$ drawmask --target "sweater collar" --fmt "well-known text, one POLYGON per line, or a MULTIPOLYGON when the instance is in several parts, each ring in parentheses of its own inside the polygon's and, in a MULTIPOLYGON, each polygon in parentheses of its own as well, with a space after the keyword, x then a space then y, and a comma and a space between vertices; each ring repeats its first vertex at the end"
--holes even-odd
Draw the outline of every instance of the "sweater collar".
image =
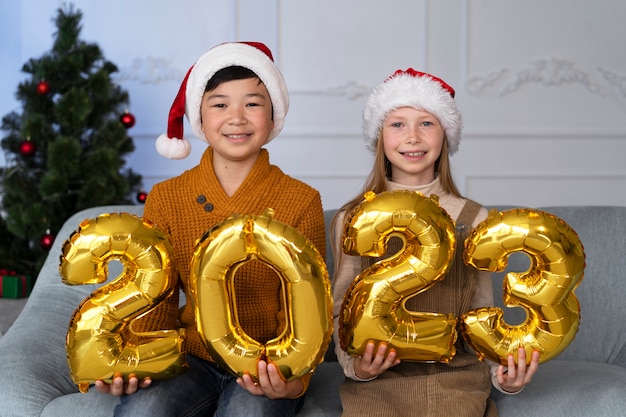
POLYGON ((439 204, 442 205, 446 203, 452 196, 446 191, 445 192, 438 176, 431 183, 415 186, 411 186, 402 184, 388 180, 386 180, 386 189, 391 191, 400 190, 407 190, 420 192, 422 194, 427 197, 429 197, 433 194, 439 195, 439 204))
POLYGON ((205 192, 210 191, 213 200, 222 207, 230 203, 234 204, 248 200, 251 194, 258 194, 260 189, 264 189, 267 182, 272 180, 272 166, 269 162, 269 152, 263 147, 258 157, 242 184, 232 197, 227 196, 218 180, 214 170, 213 161, 213 148, 209 146, 205 151, 201 158, 198 168, 201 171, 198 177, 198 185, 201 190, 205 192))

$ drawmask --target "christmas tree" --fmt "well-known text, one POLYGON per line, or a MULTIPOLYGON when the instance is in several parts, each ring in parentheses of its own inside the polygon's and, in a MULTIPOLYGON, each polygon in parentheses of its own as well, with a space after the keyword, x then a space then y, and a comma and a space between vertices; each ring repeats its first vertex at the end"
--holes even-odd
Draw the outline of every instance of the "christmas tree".
MULTIPOLYGON (((108 204, 129 204, 138 193, 142 177, 125 166, 125 156, 134 151, 134 144, 127 131, 134 123, 134 116, 127 111, 129 95, 113 82, 112 75, 118 71, 116 66, 104 58, 98 45, 80 40, 82 13, 70 5, 58 9, 55 20, 56 28, 52 49, 37 59, 31 59, 23 65, 22 72, 31 75, 18 85, 16 97, 23 106, 22 114, 14 111, 3 117, 1 128, 6 134, 0 142, 5 154, 6 167, 0 168, 0 269, 13 270, 21 274, 36 276, 56 235, 66 219, 81 209, 108 204)), ((59 236, 64 240, 70 236, 59 236)))

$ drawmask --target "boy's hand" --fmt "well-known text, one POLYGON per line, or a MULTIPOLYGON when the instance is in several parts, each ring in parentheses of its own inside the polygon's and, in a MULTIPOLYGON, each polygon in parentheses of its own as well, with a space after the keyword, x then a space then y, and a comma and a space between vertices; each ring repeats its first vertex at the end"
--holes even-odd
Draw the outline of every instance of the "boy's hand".
POLYGON ((247 373, 237 379, 237 384, 249 392, 254 395, 264 395, 271 399, 288 398, 295 398, 302 393, 304 386, 301 379, 296 379, 286 382, 281 375, 275 364, 269 364, 264 361, 259 361, 258 366, 258 383, 254 381, 252 377, 247 373))
POLYGON ((95 381, 95 386, 98 391, 104 393, 108 393, 115 396, 120 396, 126 394, 128 395, 133 394, 139 389, 146 388, 151 384, 152 380, 149 378, 145 378, 140 382, 134 374, 129 375, 128 381, 125 383, 121 373, 116 373, 111 384, 109 384, 101 380, 95 381))
POLYGON ((397 357, 396 351, 392 348, 387 354, 387 344, 384 342, 380 342, 374 356, 375 344, 373 341, 369 341, 362 356, 355 359, 353 365, 356 376, 361 379, 369 379, 374 378, 393 366, 397 365, 401 362, 397 357))
POLYGON ((497 379, 498 383, 503 390, 512 393, 520 391, 525 385, 531 381, 532 377, 538 369, 540 355, 538 351, 533 351, 531 361, 527 368, 526 363, 526 353, 524 348, 518 348, 518 361, 517 368, 512 354, 508 356, 508 366, 500 365, 497 372, 497 379))

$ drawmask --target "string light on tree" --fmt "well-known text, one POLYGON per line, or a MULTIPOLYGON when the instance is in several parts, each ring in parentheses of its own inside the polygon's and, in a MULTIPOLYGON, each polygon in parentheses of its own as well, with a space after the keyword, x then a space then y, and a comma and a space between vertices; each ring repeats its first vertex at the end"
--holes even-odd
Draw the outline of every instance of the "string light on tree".
POLYGON ((133 127, 136 121, 135 116, 127 110, 120 117, 121 122, 127 129, 133 127))

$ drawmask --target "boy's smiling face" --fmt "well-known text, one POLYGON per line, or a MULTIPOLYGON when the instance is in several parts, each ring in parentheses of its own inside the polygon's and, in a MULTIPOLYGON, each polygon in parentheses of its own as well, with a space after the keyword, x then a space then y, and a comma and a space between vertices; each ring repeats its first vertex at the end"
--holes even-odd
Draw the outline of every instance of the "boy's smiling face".
POLYGON ((208 142, 213 148, 214 156, 228 161, 235 162, 255 161, 262 147, 267 141, 274 126, 272 119, 272 103, 268 92, 264 84, 257 78, 250 78, 224 82, 211 91, 205 92, 202 99, 201 110, 202 130, 208 142))

